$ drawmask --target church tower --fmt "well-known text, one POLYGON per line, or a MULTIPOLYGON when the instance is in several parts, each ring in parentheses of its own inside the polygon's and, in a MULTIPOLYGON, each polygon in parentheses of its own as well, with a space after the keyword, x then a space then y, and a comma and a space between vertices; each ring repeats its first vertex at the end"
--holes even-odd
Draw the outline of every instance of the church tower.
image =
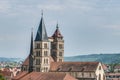
POLYGON ((51 55, 55 62, 63 62, 64 60, 64 42, 63 37, 60 32, 58 25, 57 23, 56 28, 56 29, 53 35, 52 34, 53 41, 51 43, 51 55))
POLYGON ((34 46, 34 71, 39 72, 48 72, 50 67, 50 62, 49 59, 50 55, 49 51, 50 53, 49 47, 49 43, 47 34, 44 22, 43 17, 43 12, 42 15, 38 30, 37 31, 36 37, 34 42, 35 46, 34 44, 35 48, 34 46))

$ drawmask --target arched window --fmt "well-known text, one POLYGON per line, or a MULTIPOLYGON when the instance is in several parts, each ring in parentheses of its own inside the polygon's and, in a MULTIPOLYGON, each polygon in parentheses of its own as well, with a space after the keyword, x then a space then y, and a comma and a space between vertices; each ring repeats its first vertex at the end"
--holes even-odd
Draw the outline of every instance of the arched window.
POLYGON ((41 53, 41 51, 36 51, 36 55, 37 57, 42 56, 41 53))
POLYGON ((36 65, 38 65, 42 62, 41 61, 40 59, 36 59, 36 65))
POLYGON ((44 56, 48 56, 48 51, 44 51, 44 56))
POLYGON ((62 59, 59 59, 59 62, 62 62, 62 59))
POLYGON ((36 46, 37 49, 40 49, 40 43, 37 43, 36 46))
POLYGON ((63 45, 61 44, 59 44, 59 49, 63 49, 63 45))
POLYGON ((46 64, 48 64, 48 59, 46 59, 46 64))
POLYGON ((44 46, 44 48, 47 48, 47 43, 45 43, 44 46))
POLYGON ((59 52, 59 56, 62 56, 62 52, 59 52))

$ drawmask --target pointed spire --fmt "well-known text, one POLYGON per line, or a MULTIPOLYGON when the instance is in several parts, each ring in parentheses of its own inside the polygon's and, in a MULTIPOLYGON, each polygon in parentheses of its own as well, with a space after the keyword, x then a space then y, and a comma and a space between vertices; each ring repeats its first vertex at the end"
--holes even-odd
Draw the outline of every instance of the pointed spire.
POLYGON ((30 52, 31 56, 33 53, 33 27, 31 30, 31 41, 30 52))
POLYGON ((59 27, 57 22, 55 33, 54 31, 54 34, 51 36, 54 38, 63 38, 63 37, 60 32, 59 27))
POLYGON ((57 21, 56 29, 60 28, 58 27, 58 23, 57 21))
POLYGON ((41 19, 38 30, 37 29, 37 34, 35 40, 36 41, 48 41, 48 38, 45 26, 43 18, 43 12, 42 10, 41 17, 42 15, 41 19))
POLYGON ((32 58, 33 54, 33 29, 32 27, 31 36, 31 43, 30 48, 29 61, 29 72, 32 72, 33 70, 33 56, 32 58))
POLYGON ((43 11, 42 9, 41 15, 43 18, 43 11))

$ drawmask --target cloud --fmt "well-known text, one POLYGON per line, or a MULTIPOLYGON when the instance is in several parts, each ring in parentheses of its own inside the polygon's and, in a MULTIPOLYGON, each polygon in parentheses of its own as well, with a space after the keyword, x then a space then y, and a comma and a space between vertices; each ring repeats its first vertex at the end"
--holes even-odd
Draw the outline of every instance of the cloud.
POLYGON ((0 13, 4 13, 8 12, 11 7, 9 2, 8 1, 0 0, 0 13))
POLYGON ((114 24, 112 25, 107 25, 103 26, 104 28, 116 30, 120 30, 120 24, 114 24))

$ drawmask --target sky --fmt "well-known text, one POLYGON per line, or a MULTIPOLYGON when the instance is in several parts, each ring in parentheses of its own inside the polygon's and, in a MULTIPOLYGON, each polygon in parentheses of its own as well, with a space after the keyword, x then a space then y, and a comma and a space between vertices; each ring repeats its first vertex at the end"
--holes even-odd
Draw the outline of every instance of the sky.
POLYGON ((36 34, 37 30, 41 17, 41 10, 43 10, 44 15, 44 20, 48 35, 48 36, 52 36, 56 28, 56 26, 57 22, 58 22, 61 33, 64 37, 65 43, 65 53, 64 51, 65 56, 85 55, 89 54, 120 53, 120 0, 0 0, 0 57, 15 57, 26 58, 29 53, 30 45, 31 28, 33 28, 34 34, 34 39, 36 34))

